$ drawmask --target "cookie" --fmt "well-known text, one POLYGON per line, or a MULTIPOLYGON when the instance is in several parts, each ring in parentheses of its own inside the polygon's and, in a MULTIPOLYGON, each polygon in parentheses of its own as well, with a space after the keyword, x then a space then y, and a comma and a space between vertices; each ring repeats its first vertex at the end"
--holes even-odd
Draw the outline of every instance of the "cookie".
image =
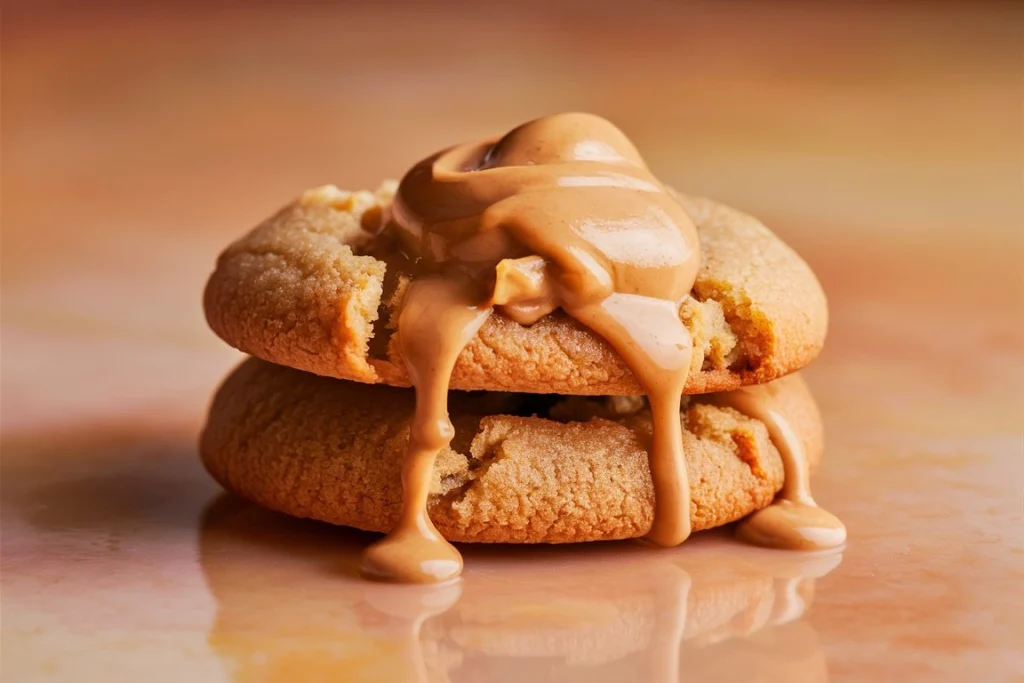
MULTIPOLYGON (((409 378, 393 336, 405 281, 394 273, 388 274, 385 260, 366 254, 395 188, 390 182, 376 192, 345 192, 331 186, 311 190, 224 251, 207 285, 203 302, 211 329, 232 346, 264 360, 321 375, 364 382, 408 386, 409 378)), ((821 351, 827 328, 827 305, 821 287, 806 263, 755 218, 709 200, 679 196, 697 225, 701 243, 701 267, 691 295, 679 312, 693 337, 695 353, 686 391, 695 394, 766 382, 802 368, 821 351)), ((456 389, 593 395, 640 394, 641 389, 621 359, 604 341, 568 316, 557 311, 528 328, 495 313, 461 354, 450 383, 456 389)))
MULTIPOLYGON (((457 436, 436 462, 429 511, 439 531, 452 541, 501 543, 561 543, 642 537, 652 525, 654 501, 645 443, 650 431, 650 418, 640 398, 543 397, 529 394, 453 391, 448 405, 457 436)), ((216 394, 199 449, 210 474, 227 489, 258 504, 285 513, 373 531, 387 531, 396 522, 401 502, 401 464, 406 448, 415 392, 381 385, 371 386, 313 375, 250 358, 230 375, 216 394)), ((737 412, 687 398, 682 413, 687 464, 691 483, 691 519, 695 531, 733 522, 769 504, 783 484, 783 464, 763 425, 737 412)), ((803 441, 812 464, 816 464, 822 452, 822 430, 817 408, 801 378, 792 376, 778 380, 780 406, 803 441)))

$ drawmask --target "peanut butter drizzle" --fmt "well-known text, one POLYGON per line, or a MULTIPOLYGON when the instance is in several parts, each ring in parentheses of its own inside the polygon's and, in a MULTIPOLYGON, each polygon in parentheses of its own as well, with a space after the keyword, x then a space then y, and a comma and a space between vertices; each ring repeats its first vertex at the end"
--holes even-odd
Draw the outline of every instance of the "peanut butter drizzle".
POLYGON ((623 358, 648 396, 653 416, 653 436, 649 456, 656 501, 655 517, 647 538, 659 546, 677 545, 690 535, 690 494, 683 450, 679 408, 692 354, 692 341, 677 312, 692 288, 700 262, 696 228, 686 211, 647 168, 633 144, 614 125, 594 115, 570 113, 547 117, 524 124, 501 138, 456 146, 418 163, 402 179, 383 231, 397 241, 413 280, 403 300, 397 335, 417 400, 403 475, 404 496, 399 520, 388 536, 366 550, 362 572, 373 578, 420 583, 457 577, 462 565, 457 551, 443 540, 429 520, 426 505, 434 460, 454 434, 447 416, 447 389, 456 359, 493 309, 526 326, 560 308, 606 340, 623 358))
POLYGON ((771 440, 780 454, 784 467, 784 486, 771 505, 746 517, 737 525, 737 537, 752 544, 775 548, 802 550, 822 550, 840 546, 846 541, 846 528, 838 518, 818 506, 811 494, 808 462, 803 442, 793 429, 785 415, 774 402, 776 388, 770 383, 707 396, 707 400, 717 405, 732 408, 749 417, 760 421, 766 426, 771 440))
POLYGON ((441 536, 429 518, 427 504, 435 459, 441 450, 449 444, 455 433, 447 412, 447 394, 450 375, 459 354, 491 313, 491 308, 475 306, 469 295, 472 290, 462 280, 429 277, 410 283, 399 319, 399 341, 416 393, 415 411, 410 427, 409 445, 403 469, 403 503, 399 520, 390 534, 367 549, 362 562, 362 572, 368 577, 407 583, 433 583, 455 578, 461 573, 462 559, 458 551, 441 536))

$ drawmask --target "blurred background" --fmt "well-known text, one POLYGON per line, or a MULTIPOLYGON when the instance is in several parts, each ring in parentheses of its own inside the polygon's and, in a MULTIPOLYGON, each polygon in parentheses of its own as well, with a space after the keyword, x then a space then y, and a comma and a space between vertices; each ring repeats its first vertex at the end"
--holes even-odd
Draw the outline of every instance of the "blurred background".
POLYGON ((3 426, 6 431, 124 415, 126 402, 143 416, 162 409, 195 420, 214 379, 233 357, 205 328, 200 309, 200 290, 220 248, 305 188, 329 182, 345 188, 371 188, 442 145, 503 131, 524 120, 562 110, 590 110, 612 119, 631 136, 661 179, 689 193, 708 195, 759 216, 815 265, 832 298, 837 324, 885 326, 883 319, 853 320, 836 302, 868 300, 865 290, 890 299, 902 291, 909 305, 982 308, 1020 303, 1024 213, 1022 190, 1022 7, 1019 3, 557 2, 166 2, 7 0, 2 19, 3 426), (61 390, 39 381, 40 373, 61 379, 61 390))

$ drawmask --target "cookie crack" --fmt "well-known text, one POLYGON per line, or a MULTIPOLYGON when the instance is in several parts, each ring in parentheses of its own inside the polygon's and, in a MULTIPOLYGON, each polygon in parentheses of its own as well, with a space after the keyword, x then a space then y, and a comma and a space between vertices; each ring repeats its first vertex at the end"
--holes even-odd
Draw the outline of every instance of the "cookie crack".
POLYGON ((502 447, 507 437, 487 445, 486 449, 478 455, 467 455, 468 466, 464 476, 468 477, 466 481, 441 495, 440 502, 448 507, 453 507, 464 501, 472 490, 479 485, 491 467, 509 456, 502 447))
POLYGON ((771 340, 755 330, 754 304, 748 296, 737 291, 729 283, 715 282, 704 282, 694 288, 693 297, 697 302, 714 301, 721 307, 726 323, 737 339, 733 352, 737 356, 727 364, 727 368, 733 372, 756 371, 761 367, 764 358, 769 357, 771 353, 771 340))

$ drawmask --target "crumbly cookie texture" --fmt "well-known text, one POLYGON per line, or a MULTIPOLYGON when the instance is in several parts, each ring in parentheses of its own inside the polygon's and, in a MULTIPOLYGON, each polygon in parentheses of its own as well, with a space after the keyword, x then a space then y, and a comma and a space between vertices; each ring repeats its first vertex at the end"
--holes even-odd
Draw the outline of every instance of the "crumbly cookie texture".
MULTIPOLYGON (((440 532, 454 541, 526 543, 556 543, 630 538, 644 535, 652 524, 654 504, 645 443, 651 430, 647 408, 599 398, 532 397, 526 394, 455 392, 450 395, 450 412, 457 436, 436 462, 429 510, 440 532)), ((201 441, 201 456, 208 470, 225 488, 266 507, 293 515, 374 531, 386 531, 396 522, 401 500, 401 463, 406 450, 414 392, 324 378, 250 358, 231 374, 216 394, 201 441)), ((762 424, 730 409, 711 406, 696 398, 686 400, 682 415, 692 498, 691 517, 695 531, 732 522, 768 504, 783 484, 783 465, 762 424)), ((821 422, 814 402, 798 375, 776 380, 785 388, 780 403, 815 464, 822 452, 821 422)))
MULTIPOLYGON (((409 379, 394 337, 404 280, 386 276, 386 262, 362 253, 368 247, 396 185, 389 181, 376 192, 346 192, 329 185, 309 191, 224 251, 207 285, 204 300, 207 319, 213 330, 230 345, 259 358, 323 376, 408 387, 409 379)), ((695 353, 686 393, 717 391, 768 381, 804 367, 820 352, 827 329, 827 305, 821 287, 806 263, 755 218, 706 199, 679 196, 698 226, 703 262, 691 296, 679 313, 693 337, 695 353)), ((564 313, 556 312, 528 328, 495 313, 461 354, 450 384, 457 389, 593 395, 638 394, 642 390, 617 354, 605 342, 564 313)))

